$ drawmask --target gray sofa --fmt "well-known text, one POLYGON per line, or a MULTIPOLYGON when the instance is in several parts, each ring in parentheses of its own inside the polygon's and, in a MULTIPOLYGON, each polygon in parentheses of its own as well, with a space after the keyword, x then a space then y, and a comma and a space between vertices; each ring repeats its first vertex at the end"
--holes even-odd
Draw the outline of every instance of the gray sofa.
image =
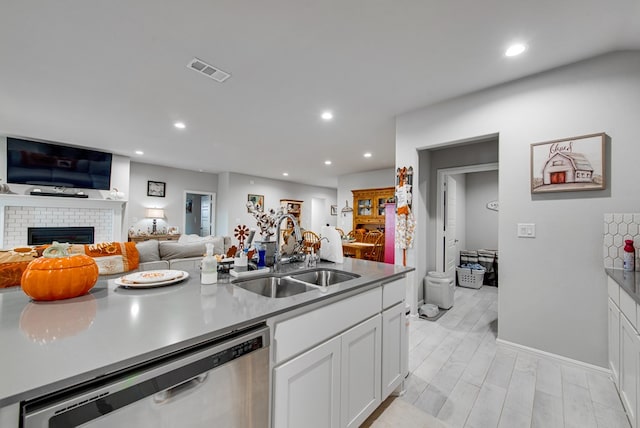
MULTIPOLYGON (((161 269, 192 270, 199 269, 200 263, 206 251, 206 243, 211 241, 214 245, 214 254, 226 254, 231 246, 231 237, 227 236, 210 236, 194 241, 183 242, 177 241, 166 241, 150 240, 136 243, 136 247, 139 253, 140 260, 140 264, 137 271, 141 271, 161 269)), ((112 275, 101 275, 101 278, 117 278, 125 274, 114 274, 112 275)))

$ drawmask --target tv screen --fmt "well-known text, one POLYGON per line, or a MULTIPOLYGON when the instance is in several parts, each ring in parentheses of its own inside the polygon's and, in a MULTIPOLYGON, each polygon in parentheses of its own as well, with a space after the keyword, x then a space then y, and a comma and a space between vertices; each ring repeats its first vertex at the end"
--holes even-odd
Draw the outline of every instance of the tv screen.
POLYGON ((109 190, 110 186, 112 154, 93 150, 79 148, 7 137, 7 183, 90 189, 109 190))

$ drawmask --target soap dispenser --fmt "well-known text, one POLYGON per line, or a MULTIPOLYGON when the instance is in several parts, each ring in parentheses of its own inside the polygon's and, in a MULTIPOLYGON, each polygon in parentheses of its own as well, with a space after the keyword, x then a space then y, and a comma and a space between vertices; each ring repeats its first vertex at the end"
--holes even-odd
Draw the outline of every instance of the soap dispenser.
POLYGON ((213 255, 213 243, 206 243, 206 254, 201 263, 201 284, 213 284, 217 282, 217 259, 213 255))

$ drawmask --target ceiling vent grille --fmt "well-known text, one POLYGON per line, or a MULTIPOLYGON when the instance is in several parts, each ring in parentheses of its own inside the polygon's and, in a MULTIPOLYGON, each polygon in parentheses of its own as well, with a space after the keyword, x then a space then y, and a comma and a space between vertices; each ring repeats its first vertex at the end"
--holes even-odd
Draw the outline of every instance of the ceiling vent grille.
POLYGON ((216 81, 221 83, 228 79, 232 75, 228 73, 206 63, 198 58, 194 58, 187 64, 187 68, 188 68, 206 76, 216 81))

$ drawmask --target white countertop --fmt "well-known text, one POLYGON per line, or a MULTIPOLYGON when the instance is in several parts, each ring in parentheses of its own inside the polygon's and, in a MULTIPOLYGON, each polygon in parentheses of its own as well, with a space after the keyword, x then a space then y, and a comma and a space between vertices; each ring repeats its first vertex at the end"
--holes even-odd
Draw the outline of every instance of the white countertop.
MULTIPOLYGON (((313 291, 285 298, 270 299, 229 284, 229 274, 220 274, 218 285, 200 285, 198 272, 190 272, 192 276, 182 283, 160 288, 133 290, 120 288, 112 280, 99 280, 89 294, 77 298, 51 302, 34 303, 17 287, 0 290, 0 407, 55 391, 132 365, 244 327, 262 322, 268 318, 295 308, 324 300, 388 278, 400 276, 414 268, 349 259, 342 264, 319 263, 317 267, 325 267, 354 272, 362 277, 329 287, 328 293, 313 291)), ((284 265, 285 270, 303 271, 300 264, 284 265)))

